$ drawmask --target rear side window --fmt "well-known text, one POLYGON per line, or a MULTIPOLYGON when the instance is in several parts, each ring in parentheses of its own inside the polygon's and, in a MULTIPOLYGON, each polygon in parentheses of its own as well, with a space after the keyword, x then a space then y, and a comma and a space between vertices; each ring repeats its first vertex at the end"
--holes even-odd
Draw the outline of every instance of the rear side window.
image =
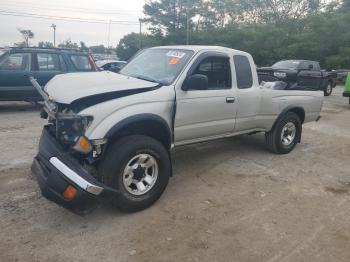
POLYGON ((246 56, 239 55, 235 55, 234 58, 234 63, 236 72, 237 86, 240 89, 244 89, 251 88, 253 84, 252 72, 249 60, 246 56))
POLYGON ((37 53, 38 70, 41 71, 60 71, 60 62, 59 57, 57 54, 43 53, 37 53))
POLYGON ((313 71, 320 71, 320 68, 319 63, 315 62, 313 62, 313 71))
POLYGON ((31 65, 31 54, 29 53, 14 53, 3 57, 2 61, 0 61, 0 70, 6 70, 25 71, 30 71, 31 65))
POLYGON ((307 61, 304 61, 300 63, 299 68, 301 70, 310 70, 310 66, 312 65, 311 63, 307 61))
POLYGON ((77 70, 87 71, 91 71, 92 69, 92 67, 89 60, 87 56, 77 55, 71 55, 70 58, 74 65, 77 70))

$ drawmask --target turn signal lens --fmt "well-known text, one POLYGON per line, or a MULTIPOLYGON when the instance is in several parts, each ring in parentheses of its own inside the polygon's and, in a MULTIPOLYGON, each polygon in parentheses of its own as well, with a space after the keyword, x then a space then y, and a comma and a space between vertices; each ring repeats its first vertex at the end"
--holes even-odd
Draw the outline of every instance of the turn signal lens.
POLYGON ((65 200, 69 200, 73 199, 76 195, 77 191, 78 190, 73 187, 74 186, 69 185, 65 190, 63 193, 63 196, 65 200))
POLYGON ((82 136, 80 137, 79 137, 75 145, 74 145, 73 149, 83 153, 88 153, 92 150, 92 146, 90 142, 86 137, 82 136))

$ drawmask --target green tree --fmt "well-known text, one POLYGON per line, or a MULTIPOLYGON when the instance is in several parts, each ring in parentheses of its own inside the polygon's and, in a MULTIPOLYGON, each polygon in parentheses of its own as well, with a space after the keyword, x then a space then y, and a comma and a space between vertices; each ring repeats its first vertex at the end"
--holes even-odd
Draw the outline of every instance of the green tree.
POLYGON ((31 30, 27 30, 19 28, 17 28, 18 31, 21 35, 24 40, 24 42, 26 47, 29 47, 29 39, 33 39, 34 38, 34 34, 31 30))
POLYGON ((341 3, 341 10, 346 11, 350 11, 350 0, 342 0, 341 3))
POLYGON ((45 48, 53 48, 53 46, 54 48, 53 43, 49 42, 46 42, 42 41, 38 43, 38 47, 45 48))
POLYGON ((215 10, 213 10, 210 2, 203 0, 152 0, 144 5, 144 13, 146 17, 143 21, 150 24, 150 31, 154 34, 158 34, 163 33, 164 35, 186 30, 187 26, 187 19, 189 22, 189 28, 193 28, 200 29, 204 24, 212 26, 217 22, 215 10), (209 20, 212 23, 208 23, 209 20))
POLYGON ((99 45, 95 46, 90 46, 89 49, 90 49, 92 53, 97 54, 105 54, 106 52, 106 47, 103 45, 99 45))
MULTIPOLYGON (((350 11, 347 6, 350 6, 350 0, 345 0, 338 4, 331 2, 326 6, 324 1, 318 0, 307 1, 303 0, 276 0, 272 1, 262 0, 204 0, 200 6, 191 1, 191 44, 214 45, 225 46, 250 52, 258 65, 269 65, 281 59, 308 59, 320 61, 321 65, 326 68, 350 68, 350 11)), ((147 13, 147 20, 152 28, 151 35, 142 35, 142 46, 185 44, 186 36, 183 1, 158 0, 149 2, 146 8, 152 7, 147 13), (162 8, 156 11, 158 5, 162 8), (178 7, 181 2, 183 8, 178 7), (182 10, 182 15, 177 13, 182 10)), ((122 38, 117 47, 118 56, 126 60, 136 53, 139 49, 140 34, 132 33, 122 38)))
POLYGON ((82 51, 87 52, 89 51, 89 49, 83 41, 80 41, 80 45, 79 49, 82 51))
POLYGON ((158 32, 161 30, 167 33, 175 32, 180 29, 186 28, 186 19, 187 21, 186 12, 186 8, 185 4, 186 4, 184 0, 162 0, 160 1, 150 1, 144 5, 144 12, 146 16, 145 22, 151 24, 150 30, 153 32, 158 32))
MULTIPOLYGON (((140 50, 140 35, 136 33, 132 33, 125 36, 120 40, 118 46, 117 44, 116 52, 118 56, 121 60, 129 60, 134 54, 140 50)), ((142 37, 142 48, 144 48, 161 45, 163 44, 163 37, 159 35, 154 36, 143 34, 142 37)))
POLYGON ((286 21, 294 20, 303 18, 309 14, 317 12, 323 7, 323 2, 320 0, 273 0, 275 1, 267 0, 263 0, 259 1, 255 0, 236 0, 228 3, 229 7, 229 13, 233 12, 230 16, 235 22, 241 21, 259 23, 282 23, 286 21), (231 6, 234 5, 234 8, 231 6))
POLYGON ((123 60, 127 61, 131 57, 139 50, 139 34, 133 33, 132 33, 123 37, 120 41, 116 49, 117 54, 120 59, 123 60))
POLYGON ((58 45, 59 48, 75 49, 79 49, 79 47, 77 43, 74 43, 70 40, 72 39, 68 39, 58 45))

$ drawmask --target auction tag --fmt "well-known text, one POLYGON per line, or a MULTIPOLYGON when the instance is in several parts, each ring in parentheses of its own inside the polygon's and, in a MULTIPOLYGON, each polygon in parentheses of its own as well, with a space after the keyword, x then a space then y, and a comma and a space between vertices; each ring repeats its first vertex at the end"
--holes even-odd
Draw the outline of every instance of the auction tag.
POLYGON ((177 57, 173 57, 169 62, 169 65, 176 65, 180 60, 181 59, 177 57))
POLYGON ((182 58, 187 54, 185 53, 180 51, 172 50, 168 52, 167 51, 166 55, 172 57, 181 59, 182 58))

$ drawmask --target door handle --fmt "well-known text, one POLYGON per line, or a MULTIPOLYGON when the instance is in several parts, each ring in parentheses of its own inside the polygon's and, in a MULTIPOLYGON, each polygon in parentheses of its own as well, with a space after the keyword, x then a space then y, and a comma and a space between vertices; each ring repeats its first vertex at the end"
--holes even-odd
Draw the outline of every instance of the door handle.
POLYGON ((226 99, 226 103, 234 103, 235 102, 235 98, 233 97, 227 97, 226 99))

